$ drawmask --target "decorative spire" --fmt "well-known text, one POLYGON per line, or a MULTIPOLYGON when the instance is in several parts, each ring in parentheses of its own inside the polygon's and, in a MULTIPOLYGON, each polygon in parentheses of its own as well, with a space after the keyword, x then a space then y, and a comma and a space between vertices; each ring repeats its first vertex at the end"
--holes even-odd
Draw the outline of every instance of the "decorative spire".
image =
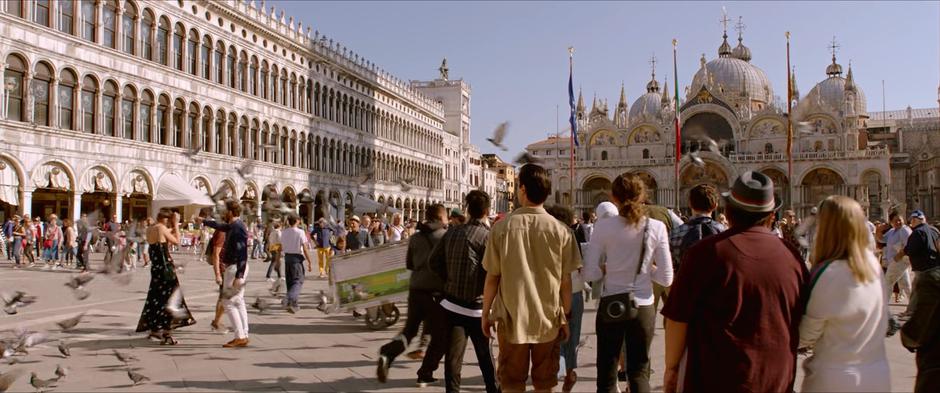
POLYGON ((832 54, 832 62, 826 69, 826 74, 831 77, 836 76, 841 76, 842 72, 842 67, 836 61, 836 54, 840 46, 838 44, 834 35, 829 48, 832 54))
POLYGON ((797 86, 796 78, 795 73, 795 66, 794 66, 791 72, 790 82, 790 86, 792 94, 792 98, 796 100, 800 99, 799 98, 799 92, 797 86))
POLYGON ((751 52, 749 48, 743 45, 743 32, 747 26, 743 22, 743 18, 739 16, 739 19, 735 27, 738 33, 738 44, 732 52, 732 57, 748 62, 751 60, 751 52))
POLYGON ((625 110, 627 107, 627 103, 626 99, 624 83, 622 82, 619 101, 617 109, 620 110, 622 109, 625 110))
POLYGON ((722 19, 719 19, 723 26, 723 41, 721 45, 718 50, 719 57, 728 57, 732 54, 732 50, 730 45, 727 40, 728 37, 727 32, 727 25, 729 21, 727 14, 723 6, 722 9, 722 19))
POLYGON ((585 111, 585 106, 583 97, 583 93, 579 87, 579 94, 578 98, 577 109, 576 107, 577 112, 582 113, 585 111))
POLYGON ((670 99, 669 93, 668 76, 664 78, 663 90, 663 94, 661 96, 661 106, 665 108, 669 106, 671 102, 671 97, 670 99))
POLYGON ((856 91, 856 86, 854 82, 853 74, 851 65, 851 61, 850 60, 848 67, 846 78, 845 89, 847 91, 856 91))

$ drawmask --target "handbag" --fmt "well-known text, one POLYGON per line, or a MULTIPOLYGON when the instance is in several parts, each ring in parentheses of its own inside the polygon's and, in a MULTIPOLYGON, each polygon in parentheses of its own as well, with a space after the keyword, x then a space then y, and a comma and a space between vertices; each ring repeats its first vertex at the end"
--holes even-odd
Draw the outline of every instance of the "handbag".
MULTIPOLYGON (((618 323, 636 319, 639 311, 634 296, 632 288, 630 292, 601 297, 598 309, 598 314, 602 322, 607 323, 618 323)), ((635 287, 636 281, 641 272, 646 252, 646 242, 649 226, 649 218, 647 218, 641 239, 641 251, 632 287, 635 287)))

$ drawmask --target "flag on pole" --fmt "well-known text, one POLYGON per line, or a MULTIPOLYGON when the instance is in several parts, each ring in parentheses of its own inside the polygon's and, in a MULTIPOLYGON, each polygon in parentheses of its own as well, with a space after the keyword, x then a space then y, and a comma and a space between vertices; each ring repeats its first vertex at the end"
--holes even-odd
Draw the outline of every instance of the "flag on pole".
POLYGON ((788 75, 787 80, 787 139, 786 150, 788 166, 788 173, 787 171, 788 180, 792 178, 792 162, 793 136, 792 125, 793 121, 792 116, 793 90, 793 78, 790 61, 790 33, 788 30, 785 34, 786 38, 786 49, 787 71, 788 75))
POLYGON ((678 84, 677 63, 677 40, 673 38, 672 45, 673 43, 674 71, 674 79, 675 119, 675 129, 676 151, 676 161, 677 165, 681 157, 681 144, 680 121, 680 104, 678 84))
POLYGON ((573 47, 569 47, 569 79, 568 83, 569 103, 570 111, 569 120, 571 132, 571 138, 575 146, 579 146, 579 142, 577 136, 576 108, 575 103, 575 99, 573 91, 573 47))

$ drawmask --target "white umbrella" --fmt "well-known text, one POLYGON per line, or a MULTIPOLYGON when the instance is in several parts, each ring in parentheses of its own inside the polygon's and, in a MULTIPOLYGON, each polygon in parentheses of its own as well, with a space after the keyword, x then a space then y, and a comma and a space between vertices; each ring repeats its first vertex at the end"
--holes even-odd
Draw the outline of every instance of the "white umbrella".
POLYGON ((188 183, 178 176, 174 174, 167 174, 162 178, 152 201, 152 211, 155 215, 161 208, 182 206, 187 207, 197 207, 197 208, 214 206, 215 204, 211 198, 203 191, 197 190, 188 183))

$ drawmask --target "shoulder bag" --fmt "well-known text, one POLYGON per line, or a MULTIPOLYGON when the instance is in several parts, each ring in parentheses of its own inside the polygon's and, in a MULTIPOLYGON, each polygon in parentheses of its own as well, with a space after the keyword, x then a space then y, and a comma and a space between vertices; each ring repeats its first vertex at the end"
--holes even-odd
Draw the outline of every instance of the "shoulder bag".
POLYGON ((635 319, 638 315, 638 308, 634 296, 636 281, 642 269, 646 252, 646 240, 648 232, 650 218, 647 217, 641 239, 641 250, 633 283, 633 289, 625 293, 601 297, 598 309, 602 323, 616 323, 623 322, 635 319))

